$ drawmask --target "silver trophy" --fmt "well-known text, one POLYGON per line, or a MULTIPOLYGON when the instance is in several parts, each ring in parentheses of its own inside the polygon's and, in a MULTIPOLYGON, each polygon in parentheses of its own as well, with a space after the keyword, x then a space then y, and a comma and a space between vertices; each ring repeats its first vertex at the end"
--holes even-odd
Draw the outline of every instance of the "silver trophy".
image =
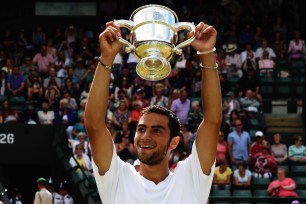
POLYGON ((177 45, 178 39, 178 32, 182 30, 195 31, 195 24, 187 22, 178 22, 178 17, 174 11, 164 6, 152 4, 140 7, 131 14, 130 20, 116 20, 114 21, 118 26, 126 28, 130 30, 130 37, 129 41, 122 38, 118 39, 126 46, 125 51, 128 53, 133 52, 138 61, 136 68, 136 73, 143 79, 154 81, 160 80, 166 78, 171 71, 170 60, 173 56, 173 53, 180 55, 182 54, 182 48, 190 45, 196 37, 194 35, 187 40, 177 45))

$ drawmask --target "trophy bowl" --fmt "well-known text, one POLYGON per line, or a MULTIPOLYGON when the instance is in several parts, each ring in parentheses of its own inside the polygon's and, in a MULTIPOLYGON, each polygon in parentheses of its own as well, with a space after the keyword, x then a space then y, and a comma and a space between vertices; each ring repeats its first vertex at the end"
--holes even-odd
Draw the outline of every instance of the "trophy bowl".
POLYGON ((114 21, 118 26, 126 28, 130 30, 130 38, 127 40, 120 38, 118 40, 126 46, 125 51, 128 53, 133 52, 138 61, 136 68, 136 73, 142 78, 147 80, 156 81, 166 78, 171 71, 170 61, 174 53, 178 55, 182 55, 182 48, 190 45, 195 38, 194 35, 187 40, 177 45, 178 39, 178 32, 182 30, 194 31, 195 27, 193 23, 185 22, 178 22, 178 18, 175 12, 167 7, 160 5, 150 4, 137 8, 131 15, 129 20, 116 20, 114 21))

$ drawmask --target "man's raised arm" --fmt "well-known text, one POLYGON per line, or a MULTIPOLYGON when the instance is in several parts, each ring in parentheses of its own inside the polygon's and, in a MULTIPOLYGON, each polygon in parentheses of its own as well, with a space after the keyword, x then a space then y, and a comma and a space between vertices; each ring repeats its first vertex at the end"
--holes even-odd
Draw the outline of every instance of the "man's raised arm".
POLYGON ((201 91, 202 99, 202 105, 204 113, 204 118, 198 129, 196 139, 196 145, 199 157, 200 163, 203 171, 207 176, 210 172, 211 168, 215 161, 216 152, 218 137, 222 119, 222 105, 220 84, 219 79, 217 67, 215 58, 214 49, 216 42, 217 33, 214 27, 208 25, 201 22, 197 26, 195 31, 196 39, 192 44, 193 48, 197 50, 199 55, 201 59, 202 79, 201 91))
POLYGON ((110 166, 111 161, 113 152, 113 143, 112 138, 106 126, 105 120, 108 106, 109 90, 109 86, 111 70, 110 68, 116 55, 119 51, 121 47, 121 44, 118 39, 120 35, 120 31, 119 27, 112 22, 108 22, 106 25, 106 29, 99 35, 99 41, 101 52, 101 56, 98 63, 92 84, 90 90, 85 110, 85 124, 87 132, 88 132, 89 140, 92 150, 93 159, 99 170, 100 175, 104 175, 108 170, 110 166))

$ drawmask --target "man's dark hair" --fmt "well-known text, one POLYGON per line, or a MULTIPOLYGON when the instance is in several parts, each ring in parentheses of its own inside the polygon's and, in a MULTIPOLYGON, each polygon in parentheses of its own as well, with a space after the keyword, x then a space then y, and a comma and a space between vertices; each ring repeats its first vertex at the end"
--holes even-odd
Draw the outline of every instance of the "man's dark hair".
POLYGON ((178 118, 175 113, 174 113, 170 110, 161 106, 155 105, 147 107, 141 112, 141 116, 142 116, 149 113, 155 113, 163 115, 168 117, 169 118, 169 122, 168 125, 170 129, 170 139, 172 139, 174 137, 179 135, 180 133, 181 128, 181 124, 178 118))

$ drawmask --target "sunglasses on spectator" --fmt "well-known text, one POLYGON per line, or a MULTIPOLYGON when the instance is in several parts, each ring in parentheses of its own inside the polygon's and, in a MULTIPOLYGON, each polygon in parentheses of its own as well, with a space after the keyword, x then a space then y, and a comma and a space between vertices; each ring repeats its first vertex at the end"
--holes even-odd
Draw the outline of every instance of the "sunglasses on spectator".
POLYGON ((238 124, 235 124, 235 126, 242 126, 242 123, 238 124))

